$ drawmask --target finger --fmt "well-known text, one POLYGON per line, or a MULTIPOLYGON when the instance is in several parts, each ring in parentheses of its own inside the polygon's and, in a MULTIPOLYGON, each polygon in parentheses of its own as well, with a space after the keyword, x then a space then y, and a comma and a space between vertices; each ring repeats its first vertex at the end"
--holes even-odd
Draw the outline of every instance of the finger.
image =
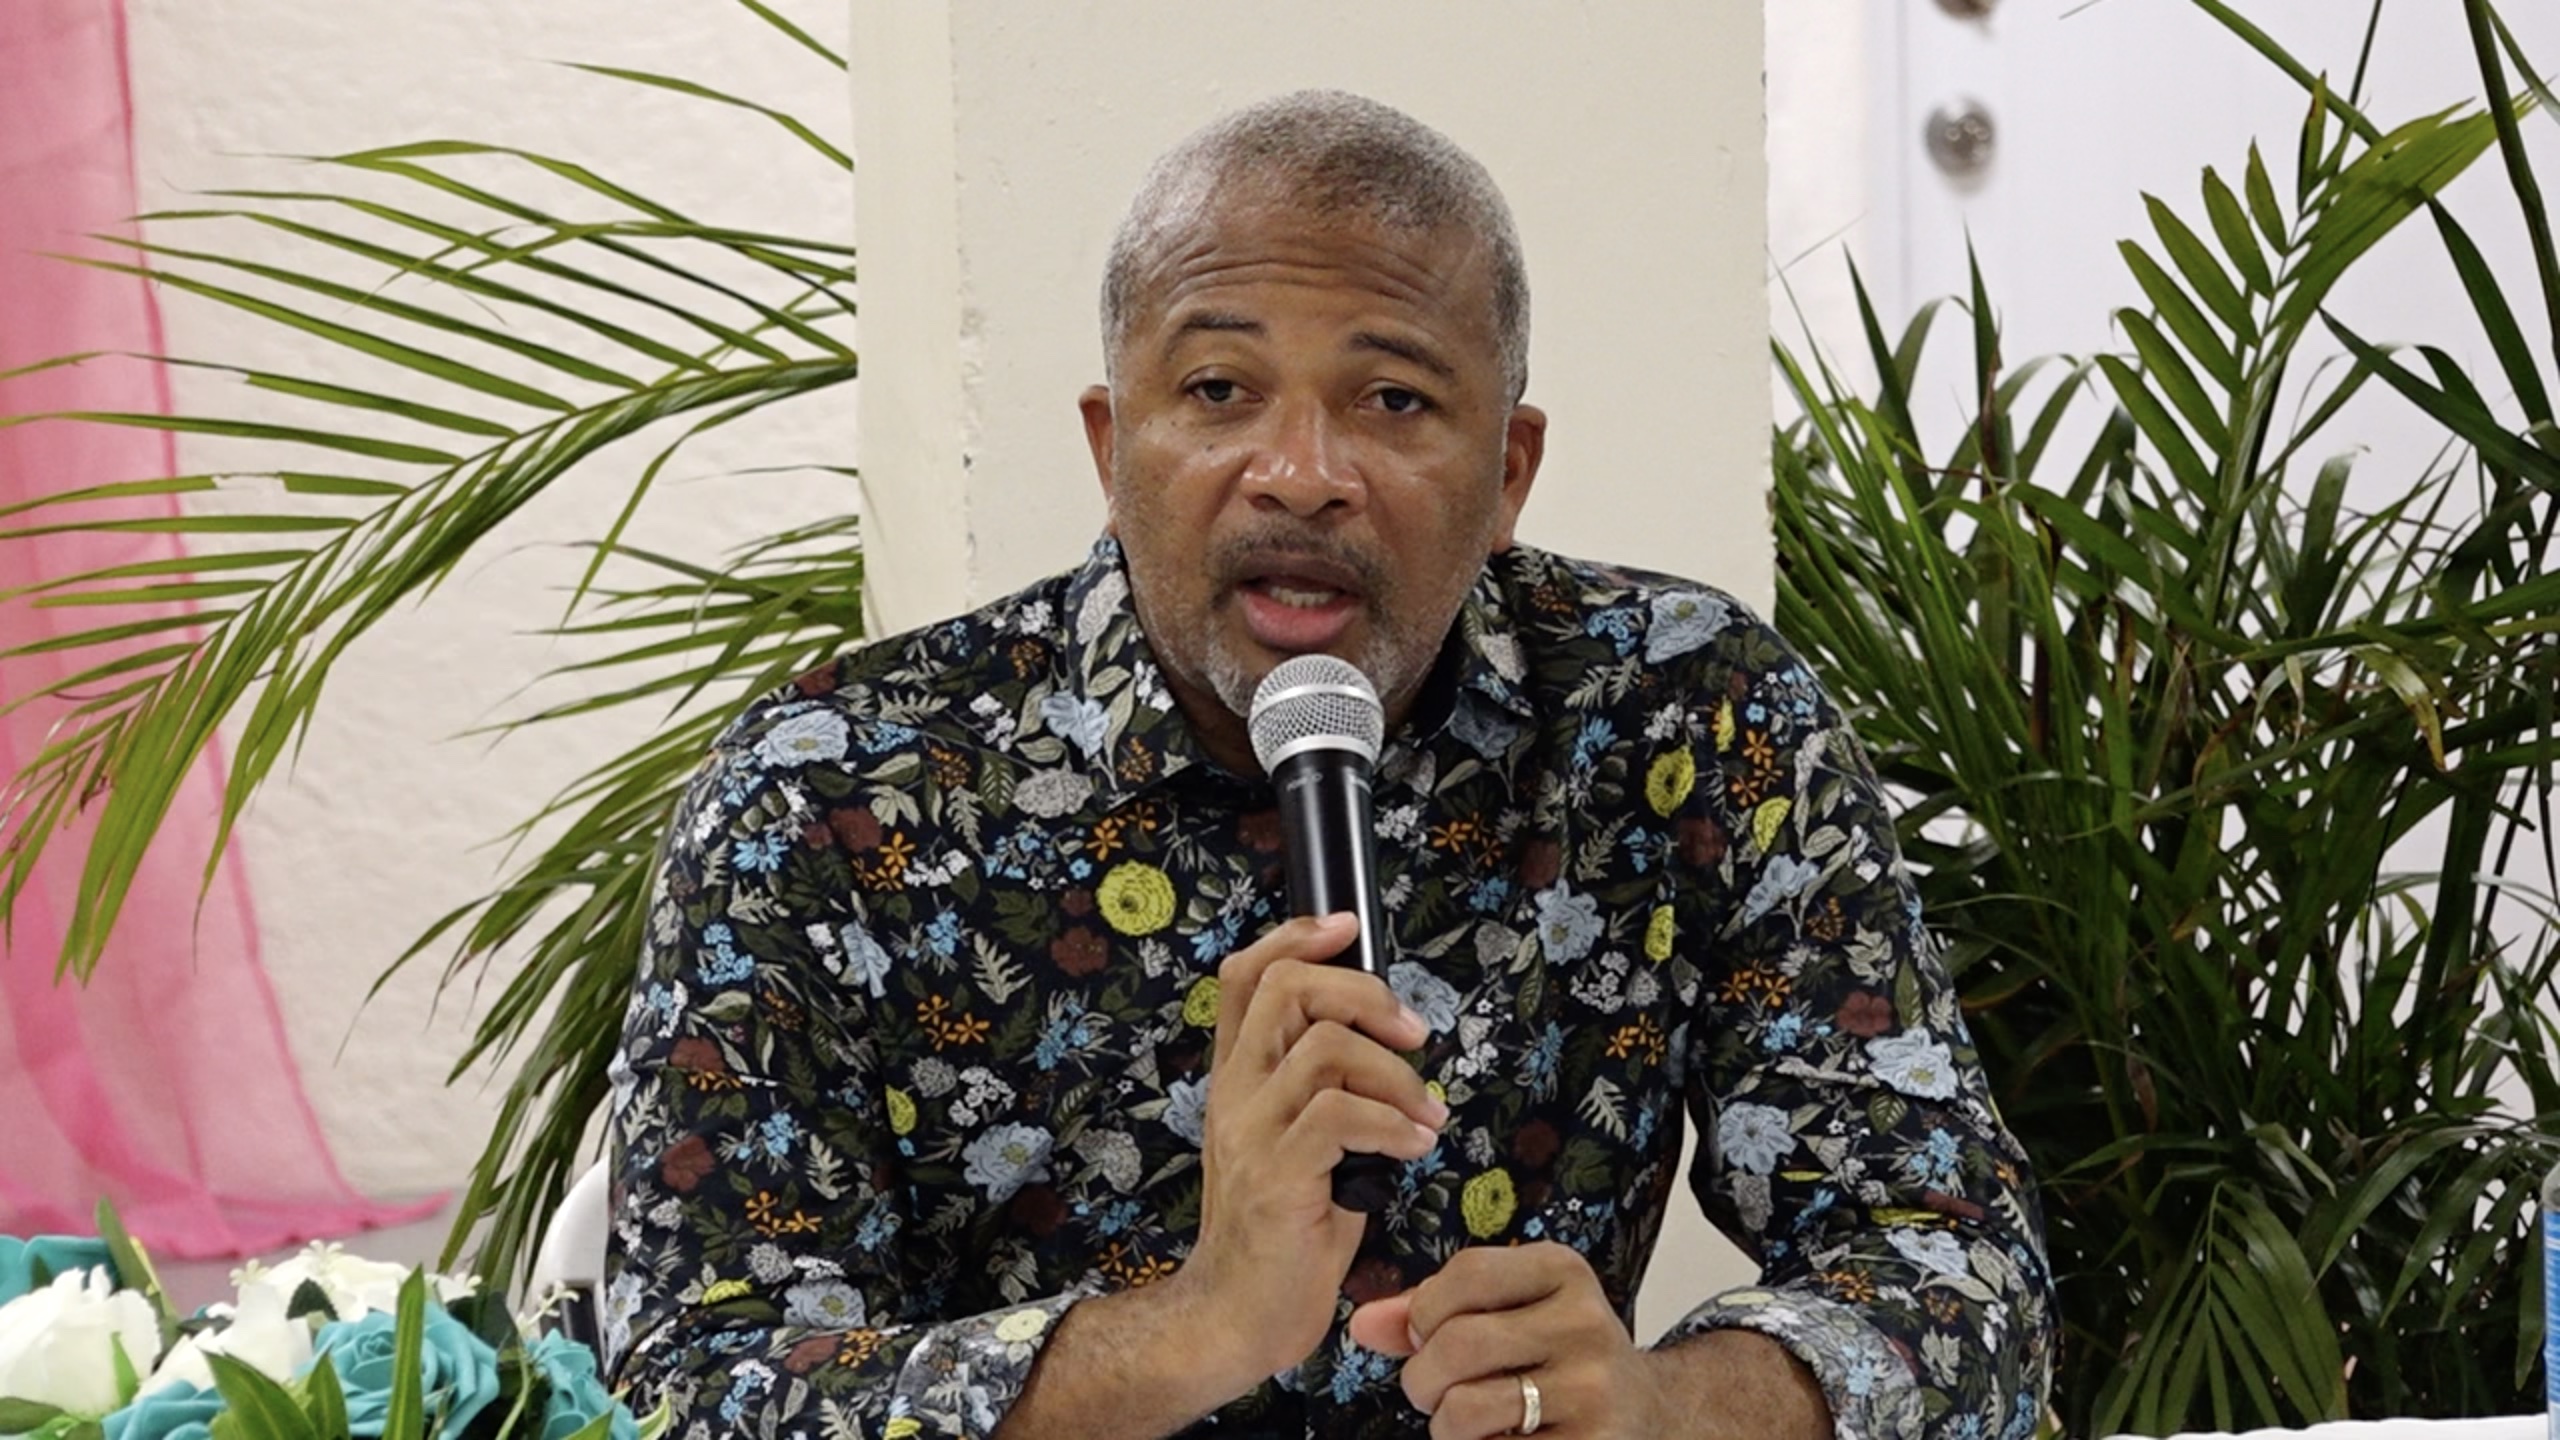
POLYGON ((1326 1021, 1365 1034, 1388 1052, 1419 1047, 1428 1037, 1428 1023, 1401 1003, 1381 978, 1344 968, 1283 956, 1262 966, 1254 981, 1254 992, 1227 1049, 1221 1049, 1212 1060, 1248 1074, 1267 1075, 1277 1068, 1311 1028, 1326 1021))
POLYGON ((1357 1306, 1351 1316, 1347 1328, 1353 1342, 1373 1352, 1391 1357, 1405 1357, 1420 1349, 1410 1329, 1411 1292, 1407 1291, 1357 1306))
POLYGON ((1403 1366, 1401 1381, 1405 1394, 1417 1410, 1436 1415, 1454 1388, 1540 1366, 1553 1359, 1560 1334, 1546 1306, 1532 1308, 1460 1315, 1444 1323, 1403 1366))
POLYGON ((1597 1278, 1579 1252, 1555 1241, 1514 1247, 1468 1247, 1451 1256, 1440 1271, 1413 1290, 1412 1325, 1426 1347, 1444 1323, 1458 1315, 1520 1309, 1587 1282, 1594 1295, 1601 1294, 1597 1278))
POLYGON ((1213 1037, 1213 1055, 1232 1054, 1230 1040, 1240 1031, 1264 970, 1285 957, 1321 962, 1341 952, 1357 933, 1357 918, 1347 912, 1320 917, 1297 917, 1283 923, 1244 948, 1229 955, 1219 966, 1219 1013, 1213 1037))
POLYGON ((1286 1124, 1310 1101, 1327 1090, 1342 1090, 1395 1107, 1415 1122, 1437 1131, 1448 1117, 1449 1109, 1408 1062, 1373 1039, 1332 1020, 1317 1020, 1301 1035, 1249 1103, 1264 1110, 1274 1125, 1286 1124))
POLYGON ((1274 1160, 1281 1174, 1303 1176, 1329 1173, 1348 1153, 1377 1154, 1400 1160, 1414 1160, 1428 1154, 1438 1144, 1438 1132, 1414 1121, 1391 1105, 1336 1089, 1322 1091, 1310 1099, 1274 1146, 1274 1160))

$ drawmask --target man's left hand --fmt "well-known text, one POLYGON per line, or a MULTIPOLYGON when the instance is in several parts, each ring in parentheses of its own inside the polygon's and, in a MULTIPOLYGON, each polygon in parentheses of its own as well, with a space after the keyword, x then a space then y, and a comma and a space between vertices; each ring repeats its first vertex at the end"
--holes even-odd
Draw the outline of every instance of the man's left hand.
POLYGON ((1472 1440, 1514 1432, 1524 1421, 1524 1374, 1539 1389, 1542 1432, 1596 1440, 1634 1439, 1669 1434, 1653 1355, 1636 1348, 1584 1256, 1569 1246, 1550 1242, 1511 1248, 1462 1248, 1432 1277, 1410 1291, 1360 1306, 1349 1321, 1352 1340, 1389 1356, 1406 1356, 1401 1385, 1415 1408, 1432 1417, 1433 1440, 1472 1440))

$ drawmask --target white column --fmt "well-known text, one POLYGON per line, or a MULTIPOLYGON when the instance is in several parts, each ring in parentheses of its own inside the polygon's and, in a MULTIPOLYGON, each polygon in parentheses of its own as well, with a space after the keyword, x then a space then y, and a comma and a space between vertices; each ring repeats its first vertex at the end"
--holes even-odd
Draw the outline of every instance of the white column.
POLYGON ((863 366, 858 425, 874 615, 885 631, 913 626, 984 601, 1079 559, 1103 514, 1072 406, 1077 391, 1102 375, 1094 296, 1110 231, 1149 160, 1202 121, 1243 103, 1304 85, 1341 86, 1394 103, 1446 132, 1488 164, 1515 207, 1528 259, 1535 315, 1530 396, 1553 416, 1548 458, 1523 536, 1548 548, 1707 578, 1765 606, 1770 596, 1761 12, 1755 0, 1621 0, 1606 6, 1430 0, 1383 6, 1351 0, 1204 7, 1161 0, 1029 5, 998 0, 856 0, 854 42, 863 366))

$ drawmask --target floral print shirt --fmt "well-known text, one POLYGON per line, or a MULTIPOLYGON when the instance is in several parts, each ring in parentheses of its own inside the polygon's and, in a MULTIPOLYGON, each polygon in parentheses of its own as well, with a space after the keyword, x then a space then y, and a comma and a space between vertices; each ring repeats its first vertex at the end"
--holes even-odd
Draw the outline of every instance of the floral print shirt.
MULTIPOLYGON (((615 1178, 606 1342, 640 1409, 671 1399, 679 1438, 985 1436, 1000 1423, 1062 1312, 1082 1298, 1171 1274, 1197 1234, 1205 1092, 1220 960, 1287 914, 1280 835, 1268 782, 1228 772, 1198 749, 1138 629, 1117 547, 1106 538, 1084 566, 964 617, 859 649, 752 707, 701 769, 665 842, 614 1083, 615 1178)), ((1379 760, 1374 803, 1394 989, 1434 1030, 1417 1061, 1453 1110, 1437 1152, 1408 1166, 1346 1283, 1341 1308, 1421 1282, 1459 1247, 1552 1239, 1578 1248, 1626 1316, 1680 1168, 1684 1116, 1703 1137, 1689 1183, 1712 1219, 1764 1264, 1761 1283, 1707 1298, 1665 1338, 1741 1326, 1779 1339, 1819 1377, 1843 1436, 2027 1437, 2040 1418, 2055 1336, 2050 1282, 2023 1154, 1995 1117, 1946 972, 1924 928, 1871 767, 1812 675, 1775 633, 1716 590, 1518 548, 1493 558, 1465 603, 1425 699, 1379 760)), ((1199 1435, 1422 1435, 1389 1359, 1350 1344, 1340 1322, 1316 1353, 1200 1424, 1199 1435)))

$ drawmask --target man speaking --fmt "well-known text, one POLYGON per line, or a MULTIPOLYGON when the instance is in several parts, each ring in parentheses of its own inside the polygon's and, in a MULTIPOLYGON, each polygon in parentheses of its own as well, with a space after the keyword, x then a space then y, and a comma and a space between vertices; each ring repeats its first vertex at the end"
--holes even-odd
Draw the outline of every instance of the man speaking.
POLYGON ((1814 678, 1774 632, 1709 586, 1562 558, 1513 543, 1548 425, 1525 395, 1529 292, 1509 212, 1484 168, 1432 129, 1371 100, 1304 92, 1219 119, 1157 162, 1117 234, 1101 285, 1107 383, 1080 399, 1110 526, 1084 565, 968 615, 864 647, 759 703, 714 749, 667 837, 615 1084, 616 1181, 607 1342, 638 1406, 672 1400, 678 1436, 922 1436, 2029 1436, 2039 1421, 2055 1335, 2049 1279, 2023 1154, 1997 1121, 1865 756, 1814 678), (1287 659, 1347 660, 1375 691, 1384 726, 1370 782, 1382 976, 1331 962, 1354 945, 1351 917, 1292 917, 1278 804, 1247 729, 1257 687, 1287 659), (1701 1302, 1652 1348, 1630 1338, 1632 1299, 1675 1185, 1685 1117, 1701 1127, 1694 1195, 1765 1270, 1760 1284, 1701 1302), (1363 1210, 1337 1203, 1333 1172, 1352 1156, 1386 1171, 1363 1210))

